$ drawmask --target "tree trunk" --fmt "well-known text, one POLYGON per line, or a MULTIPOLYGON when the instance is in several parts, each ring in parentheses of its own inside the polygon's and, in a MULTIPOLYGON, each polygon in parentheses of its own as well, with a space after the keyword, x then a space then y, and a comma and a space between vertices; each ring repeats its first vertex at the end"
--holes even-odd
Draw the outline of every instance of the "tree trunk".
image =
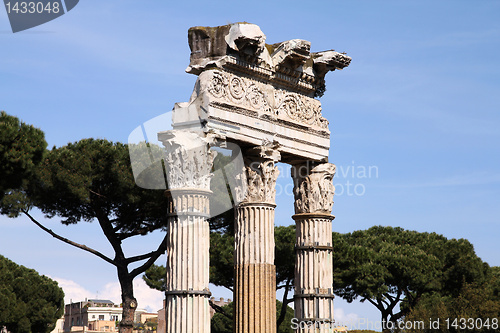
POLYGON ((385 333, 391 333, 391 331, 389 321, 389 312, 387 311, 382 311, 382 332, 385 333))
POLYGON ((287 280, 283 297, 282 301, 282 305, 279 318, 278 318, 277 322, 277 326, 276 330, 278 333, 280 325, 282 324, 285 318, 288 305, 289 301, 288 300, 288 294, 289 290, 291 287, 291 283, 290 279, 287 279, 287 280))
POLYGON ((133 278, 130 277, 126 268, 118 268, 118 275, 121 287, 122 293, 122 319, 119 325, 119 333, 133 333, 135 312, 138 304, 134 296, 133 289, 133 278))

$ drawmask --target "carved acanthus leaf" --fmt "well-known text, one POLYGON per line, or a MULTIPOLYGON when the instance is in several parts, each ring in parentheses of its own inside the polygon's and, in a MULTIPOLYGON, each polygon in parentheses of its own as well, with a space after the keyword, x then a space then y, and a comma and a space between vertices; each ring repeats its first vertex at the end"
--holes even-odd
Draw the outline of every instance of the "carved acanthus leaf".
POLYGON ((331 213, 333 206, 333 199, 335 189, 332 180, 336 169, 335 165, 328 163, 325 163, 313 166, 305 165, 297 165, 292 168, 292 174, 294 181, 295 209, 295 213, 331 213))
POLYGON ((269 150, 265 151, 267 147, 258 147, 257 149, 264 151, 258 156, 256 156, 250 153, 244 160, 245 164, 242 171, 238 177, 238 180, 240 184, 237 194, 238 201, 244 203, 275 203, 276 187, 276 181, 279 175, 279 170, 275 164, 280 158, 278 151, 272 151, 272 154, 269 154, 269 150))
POLYGON ((211 172, 214 159, 216 155, 215 151, 210 150, 210 145, 214 139, 198 132, 181 130, 173 130, 164 135, 165 139, 163 142, 166 148, 165 165, 168 184, 168 189, 181 189, 186 188, 210 190, 210 180, 212 176, 211 172))
POLYGON ((281 90, 276 90, 275 95, 276 109, 275 114, 287 117, 292 120, 302 124, 317 126, 326 129, 328 126, 328 121, 322 117, 321 111, 322 111, 320 102, 311 98, 293 93, 287 93, 281 90))

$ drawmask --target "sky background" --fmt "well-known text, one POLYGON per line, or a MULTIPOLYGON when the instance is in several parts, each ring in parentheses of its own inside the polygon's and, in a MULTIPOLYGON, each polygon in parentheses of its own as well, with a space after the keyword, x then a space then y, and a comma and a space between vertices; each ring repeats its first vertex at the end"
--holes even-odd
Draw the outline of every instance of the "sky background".
MULTIPOLYGON (((257 1, 246 2, 194 1, 82 0, 72 11, 55 20, 24 32, 12 34, 4 8, 0 8, 0 109, 42 129, 51 148, 89 137, 125 142, 132 130, 148 120, 171 110, 175 102, 188 102, 196 77, 184 72, 189 62, 187 31, 192 25, 214 26, 243 21, 259 24, 269 44, 297 38, 310 40, 312 51, 334 50, 347 53, 353 60, 348 69, 327 74, 327 91, 321 99, 324 116, 330 121, 331 139, 330 162, 337 164, 334 231, 345 232, 366 229, 374 225, 400 226, 406 229, 439 233, 451 238, 467 238, 475 247, 477 254, 491 265, 500 266, 500 223, 500 19, 500 1, 467 1, 257 1)), ((1 216, 0 221, 0 254, 59 281, 66 293, 67 301, 98 297, 121 302, 115 269, 95 256, 56 241, 24 218, 11 219, 1 216)), ((55 218, 44 221, 45 225, 64 236, 110 254, 111 250, 96 223, 65 227, 55 218)), ((294 207, 288 168, 283 164, 278 186, 276 225, 290 225, 294 207)), ((336 319, 340 322, 365 318, 374 322, 380 316, 371 304, 348 304, 336 298, 336 319)), ((162 293, 149 290, 138 278, 136 292, 140 306, 156 312, 161 306, 162 293)), ((128 243, 130 254, 152 251, 163 236, 156 233, 128 243)), ((212 288, 215 297, 231 297, 230 293, 220 288, 212 288)), ((164 256, 157 263, 164 264, 164 256)))

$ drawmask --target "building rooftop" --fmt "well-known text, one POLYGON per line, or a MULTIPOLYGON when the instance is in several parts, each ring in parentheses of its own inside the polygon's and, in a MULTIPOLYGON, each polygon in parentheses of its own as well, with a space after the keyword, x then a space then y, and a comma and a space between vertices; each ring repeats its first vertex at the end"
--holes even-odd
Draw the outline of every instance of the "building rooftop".
POLYGON ((114 302, 110 300, 104 300, 92 299, 88 299, 89 302, 97 303, 102 304, 114 304, 114 302))

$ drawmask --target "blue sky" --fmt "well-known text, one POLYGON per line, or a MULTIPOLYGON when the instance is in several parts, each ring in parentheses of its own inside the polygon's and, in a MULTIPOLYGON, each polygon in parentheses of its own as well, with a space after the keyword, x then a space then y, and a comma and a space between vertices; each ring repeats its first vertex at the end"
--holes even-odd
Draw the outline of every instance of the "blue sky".
MULTIPOLYGON (((328 74, 326 94, 321 98, 324 116, 329 119, 332 136, 330 161, 337 165, 334 231, 348 232, 376 225, 391 225, 419 231, 434 231, 451 238, 467 238, 473 243, 479 256, 492 265, 500 265, 499 235, 500 197, 500 2, 491 0, 479 1, 287 1, 280 2, 262 1, 240 2, 207 1, 173 2, 125 0, 82 0, 71 12, 44 25, 16 34, 11 33, 5 10, 0 9, 0 108, 44 130, 50 146, 58 146, 87 137, 126 142, 131 131, 145 121, 171 110, 174 103, 188 101, 196 77, 183 72, 189 63, 188 27, 199 25, 213 26, 242 21, 259 24, 269 43, 298 38, 311 41, 313 51, 332 49, 346 53, 354 59, 348 69, 328 74), (371 166, 372 174, 361 174, 371 166)), ((0 253, 19 263, 66 282, 68 290, 84 290, 91 297, 112 295, 116 274, 112 267, 93 256, 59 243, 24 219, 12 220, 0 216, 0 253)), ((84 223, 78 226, 64 227, 55 219, 44 222, 58 232, 106 252, 110 250, 96 225, 84 223)), ((277 199, 276 224, 291 225, 293 198, 285 192, 291 182, 285 165, 278 183, 285 191, 277 199)), ((348 305, 337 299, 338 314, 379 319, 371 305, 348 305)), ((148 251, 160 235, 130 243, 130 251, 148 251)), ((144 301, 154 310, 160 294, 144 301)), ((215 289, 214 295, 229 297, 229 293, 215 289)))

